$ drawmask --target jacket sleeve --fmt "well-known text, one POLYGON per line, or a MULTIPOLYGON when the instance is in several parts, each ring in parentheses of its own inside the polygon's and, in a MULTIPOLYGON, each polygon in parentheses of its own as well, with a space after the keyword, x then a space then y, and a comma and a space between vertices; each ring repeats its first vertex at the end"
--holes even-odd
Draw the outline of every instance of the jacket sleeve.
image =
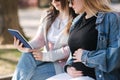
POLYGON ((37 33, 33 39, 29 42, 31 46, 35 49, 39 49, 43 47, 45 43, 44 37, 44 33, 42 27, 43 26, 40 26, 37 32, 37 33))
POLYGON ((82 56, 82 58, 81 59, 84 64, 90 67, 93 67, 105 72, 110 72, 118 68, 120 68, 120 16, 119 18, 115 18, 111 20, 110 27, 109 39, 108 46, 107 48, 94 51, 90 51, 84 50, 82 56))
POLYGON ((67 72, 67 67, 68 67, 69 65, 70 67, 73 62, 72 55, 71 52, 65 66, 64 67, 64 71, 67 72))
POLYGON ((45 27, 44 18, 46 17, 43 17, 40 21, 40 26, 39 26, 36 34, 32 40, 30 41, 29 42, 31 46, 35 49, 39 49, 43 47, 45 44, 44 32, 45 34, 44 30, 45 32, 44 27, 45 27))
POLYGON ((50 51, 46 52, 43 52, 43 57, 42 61, 54 62, 60 60, 68 58, 70 51, 68 46, 66 46, 64 47, 50 51))

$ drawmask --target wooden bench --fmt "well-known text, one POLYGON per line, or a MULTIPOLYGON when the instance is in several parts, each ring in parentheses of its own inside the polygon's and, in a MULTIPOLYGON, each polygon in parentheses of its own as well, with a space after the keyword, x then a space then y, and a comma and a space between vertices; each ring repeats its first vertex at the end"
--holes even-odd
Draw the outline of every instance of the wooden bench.
POLYGON ((0 80, 11 80, 12 79, 12 75, 6 75, 8 76, 4 76, 0 77, 0 80))

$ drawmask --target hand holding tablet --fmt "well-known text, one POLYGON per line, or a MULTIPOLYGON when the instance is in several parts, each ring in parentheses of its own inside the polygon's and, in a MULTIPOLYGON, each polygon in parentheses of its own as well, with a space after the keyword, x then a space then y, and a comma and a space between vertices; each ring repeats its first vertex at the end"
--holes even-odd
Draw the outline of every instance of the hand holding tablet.
POLYGON ((8 29, 9 33, 14 37, 14 36, 18 39, 19 39, 20 42, 24 44, 22 45, 27 48, 31 48, 32 50, 32 48, 25 38, 23 36, 18 30, 12 29, 8 29))

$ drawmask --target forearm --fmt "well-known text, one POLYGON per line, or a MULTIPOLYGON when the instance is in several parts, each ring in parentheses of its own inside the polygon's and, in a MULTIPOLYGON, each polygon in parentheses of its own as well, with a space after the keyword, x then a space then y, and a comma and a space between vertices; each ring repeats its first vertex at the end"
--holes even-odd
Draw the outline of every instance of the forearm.
POLYGON ((45 45, 45 41, 44 34, 42 26, 38 29, 38 32, 37 32, 35 37, 29 42, 32 47, 36 49, 40 49, 41 48, 45 45))
POLYGON ((45 42, 44 41, 42 38, 40 39, 34 39, 29 42, 30 45, 35 49, 39 49, 43 47, 44 47, 45 42))
POLYGON ((62 48, 51 51, 45 52, 43 52, 43 59, 41 60, 45 61, 49 61, 53 62, 64 59, 68 58, 70 51, 69 52, 69 47, 67 45, 66 47, 62 47, 62 48))
POLYGON ((110 48, 106 50, 92 51, 83 51, 82 60, 83 63, 87 66, 100 69, 102 71, 106 72, 110 72, 115 69, 119 67, 120 67, 120 54, 117 52, 120 52, 120 49, 118 48, 111 48, 110 50, 110 48))

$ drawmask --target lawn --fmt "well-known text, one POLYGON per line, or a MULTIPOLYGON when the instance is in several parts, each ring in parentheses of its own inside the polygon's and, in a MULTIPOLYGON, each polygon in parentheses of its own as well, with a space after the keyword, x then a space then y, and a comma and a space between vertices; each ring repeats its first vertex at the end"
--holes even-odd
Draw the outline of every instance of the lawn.
POLYGON ((13 74, 14 71, 17 63, 21 54, 17 49, 13 48, 0 48, 0 76, 3 76, 13 74))

